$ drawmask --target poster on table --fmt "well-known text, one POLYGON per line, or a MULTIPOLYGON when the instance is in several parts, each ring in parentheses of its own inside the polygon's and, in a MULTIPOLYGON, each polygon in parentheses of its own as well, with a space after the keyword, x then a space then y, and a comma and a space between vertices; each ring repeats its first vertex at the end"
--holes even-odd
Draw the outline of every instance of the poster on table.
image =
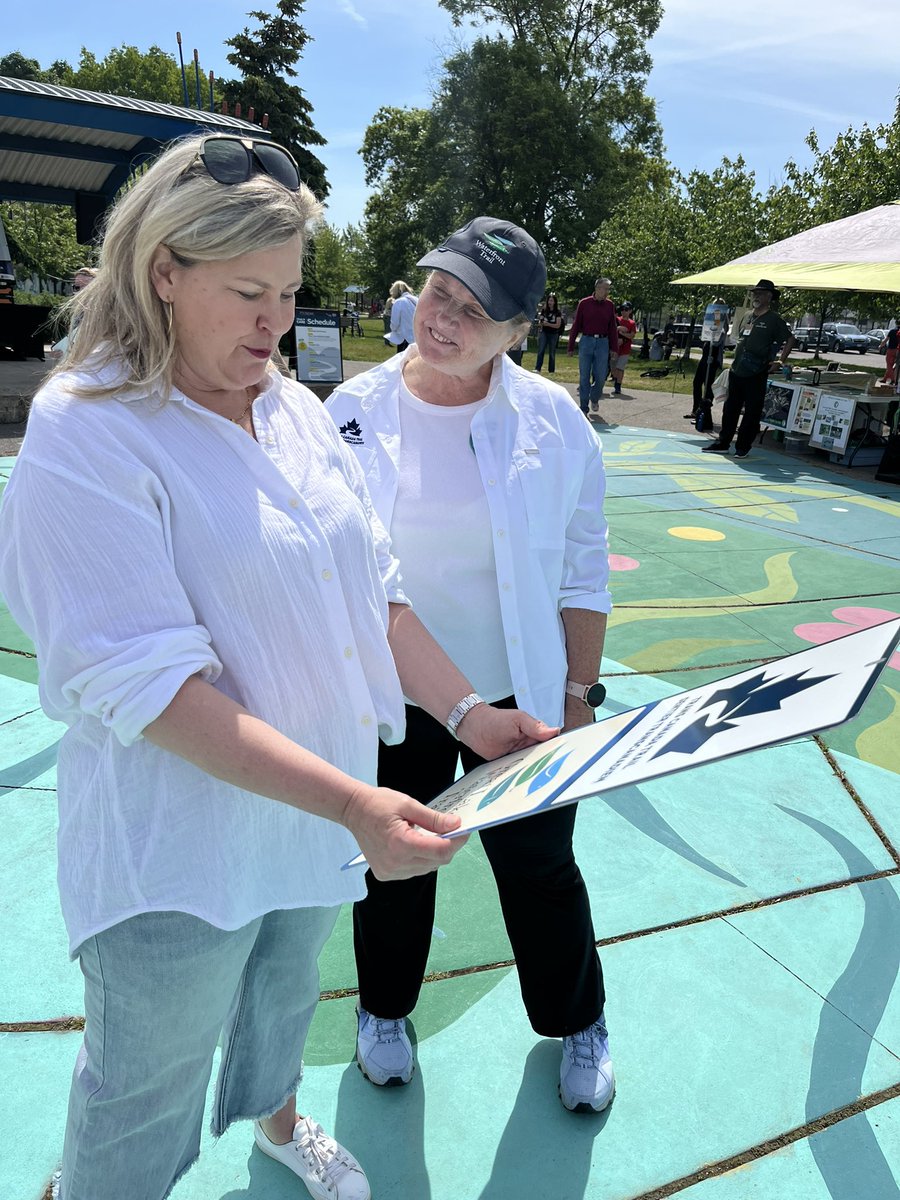
POLYGON ((796 405, 789 421, 788 432, 797 433, 807 435, 811 432, 821 393, 819 388, 801 387, 798 392, 796 405))
MULTIPOLYGON (((900 618, 881 624, 610 717, 480 766, 462 777, 429 804, 430 808, 459 815, 462 826, 449 837, 524 817, 623 786, 635 784, 792 739, 843 723, 857 714, 900 639, 900 618)), ((361 866, 366 860, 360 854, 344 867, 361 866)))
POLYGON ((343 380, 340 317, 339 310, 296 308, 294 326, 298 381, 304 383, 339 383, 343 380))
POLYGON ((809 445, 842 454, 846 450, 855 409, 856 397, 830 395, 823 392, 820 396, 815 415, 809 441, 809 445))
POLYGON ((710 342, 715 345, 725 338, 728 327, 729 307, 723 303, 713 302, 707 306, 704 314, 700 336, 701 342, 710 342))
POLYGON ((760 423, 766 427, 775 428, 783 430, 787 429, 792 413, 796 392, 793 386, 768 380, 760 423))

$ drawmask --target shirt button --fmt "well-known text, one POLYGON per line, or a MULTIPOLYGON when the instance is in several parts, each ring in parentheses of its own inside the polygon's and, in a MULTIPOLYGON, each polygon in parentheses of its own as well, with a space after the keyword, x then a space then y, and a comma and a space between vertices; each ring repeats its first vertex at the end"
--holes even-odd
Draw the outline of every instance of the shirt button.
POLYGON ((372 719, 370 715, 366 714, 361 719, 361 724, 367 727, 371 725, 372 719))
POLYGON ((332 577, 331 570, 326 569, 321 572, 322 579, 326 581, 330 581, 332 577))
POLYGON ((350 659, 353 657, 353 651, 351 647, 348 646, 344 648, 344 654, 345 658, 350 659))
POLYGON ((518 637, 514 636, 513 635, 510 639, 510 644, 513 645, 518 645, 518 641, 519 641, 518 637))
POLYGON ((275 439, 270 433, 265 440, 267 445, 275 445, 275 439))
POLYGON ((292 509, 296 509, 299 505, 299 501, 296 497, 292 497, 289 501, 289 505, 292 509))
POLYGON ((507 592, 511 590, 511 584, 507 582, 504 582, 502 586, 503 590, 507 592))
POLYGON ((487 481, 490 486, 494 486, 496 482, 495 478, 491 478, 487 481))
POLYGON ((497 529, 497 536, 501 538, 505 536, 505 530, 501 529, 497 529))

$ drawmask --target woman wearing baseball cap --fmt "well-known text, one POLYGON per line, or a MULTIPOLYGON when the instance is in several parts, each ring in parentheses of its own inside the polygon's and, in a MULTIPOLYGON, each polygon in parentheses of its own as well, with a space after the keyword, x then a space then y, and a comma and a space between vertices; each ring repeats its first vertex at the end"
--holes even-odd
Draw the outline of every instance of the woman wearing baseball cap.
MULTIPOLYGON (((417 264, 432 269, 415 311, 415 344, 393 359, 341 385, 327 402, 332 416, 361 462, 377 514, 389 530, 410 600, 424 625, 477 688, 441 724, 415 705, 407 705, 406 741, 379 749, 379 781, 428 801, 453 782, 459 754, 467 771, 482 761, 455 740, 469 710, 485 702, 522 709, 566 730, 591 722, 605 692, 597 681, 610 602, 604 513, 604 474, 599 441, 565 389, 515 365, 505 351, 520 342, 546 286, 543 251, 525 229, 486 215, 455 232, 417 264)), ((577 805, 481 831, 482 842, 496 881, 528 1016, 537 1034, 564 1039, 558 1091, 567 1109, 600 1112, 615 1091, 604 1017, 604 987, 586 888, 574 858, 572 840, 577 805)), ((404 1020, 416 1004, 425 971, 434 920, 436 874, 402 884, 380 882, 368 873, 368 897, 354 906, 354 933, 360 991, 357 1058, 364 1075, 378 1085, 407 1083, 415 1066, 404 1020)))

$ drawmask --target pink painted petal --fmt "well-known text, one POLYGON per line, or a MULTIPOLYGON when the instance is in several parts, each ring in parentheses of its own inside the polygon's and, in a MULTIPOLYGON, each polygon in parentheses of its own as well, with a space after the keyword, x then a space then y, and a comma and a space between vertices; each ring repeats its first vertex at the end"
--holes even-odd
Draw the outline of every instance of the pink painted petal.
POLYGON ((833 615, 836 619, 847 622, 852 625, 861 628, 866 628, 896 618, 900 616, 897 612, 876 608, 857 606, 849 606, 833 610, 833 615))
POLYGON ((816 644, 823 644, 837 639, 855 631, 854 627, 842 624, 827 622, 802 624, 794 627, 794 633, 803 640, 816 644))
POLYGON ((640 565, 639 561, 626 556, 615 554, 609 554, 609 567, 611 571, 629 571, 638 569, 640 565))

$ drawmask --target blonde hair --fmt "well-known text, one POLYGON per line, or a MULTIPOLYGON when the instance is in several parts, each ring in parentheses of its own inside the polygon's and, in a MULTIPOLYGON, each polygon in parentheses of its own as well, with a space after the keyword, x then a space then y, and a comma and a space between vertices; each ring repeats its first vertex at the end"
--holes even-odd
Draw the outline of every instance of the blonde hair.
POLYGON ((75 294, 64 307, 78 323, 78 335, 65 360, 52 374, 90 364, 91 373, 114 364, 116 381, 72 388, 77 395, 100 399, 121 392, 122 387, 139 387, 166 396, 171 388, 175 343, 168 306, 159 298, 151 279, 151 261, 161 243, 186 265, 226 260, 283 244, 299 234, 305 250, 310 224, 321 215, 321 206, 305 184, 293 192, 262 172, 239 184, 221 185, 208 174, 199 157, 203 136, 194 136, 172 143, 137 182, 121 195, 107 217, 96 277, 90 286, 75 294))
POLYGON ((412 290, 406 282, 401 280, 393 282, 389 290, 389 296, 395 300, 405 293, 411 293, 412 290))

